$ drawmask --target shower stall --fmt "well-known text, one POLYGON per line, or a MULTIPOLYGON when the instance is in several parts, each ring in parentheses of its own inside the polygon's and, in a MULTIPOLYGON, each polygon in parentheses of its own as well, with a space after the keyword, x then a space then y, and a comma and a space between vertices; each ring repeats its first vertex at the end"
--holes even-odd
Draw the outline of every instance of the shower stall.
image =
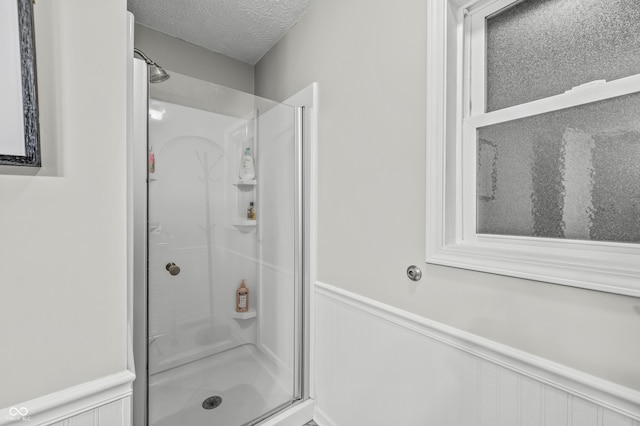
POLYGON ((135 52, 147 61, 133 60, 134 107, 137 111, 131 169, 133 180, 134 319, 133 342, 137 380, 134 385, 134 425, 173 426, 178 424, 221 426, 267 424, 273 416, 308 399, 308 270, 308 232, 304 170, 310 154, 305 152, 304 130, 305 108, 279 103, 171 72, 157 84, 149 84, 149 72, 157 73, 156 64, 140 51, 135 52), (255 176, 240 178, 241 159, 248 150, 253 159, 255 176), (247 304, 238 309, 237 291, 243 280, 248 290, 247 304))

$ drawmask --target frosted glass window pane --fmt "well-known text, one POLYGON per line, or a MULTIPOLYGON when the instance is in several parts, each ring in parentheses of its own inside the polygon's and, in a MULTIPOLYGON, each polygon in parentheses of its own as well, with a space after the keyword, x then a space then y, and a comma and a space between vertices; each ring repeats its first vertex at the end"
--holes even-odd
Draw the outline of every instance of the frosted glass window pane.
POLYGON ((640 93, 620 97, 477 129, 477 204, 477 233, 492 234, 640 243, 640 93))
POLYGON ((563 93, 573 87, 595 80, 605 79, 609 81, 640 73, 640 5, 638 0, 525 0, 490 17, 486 20, 487 48, 487 112, 563 93))

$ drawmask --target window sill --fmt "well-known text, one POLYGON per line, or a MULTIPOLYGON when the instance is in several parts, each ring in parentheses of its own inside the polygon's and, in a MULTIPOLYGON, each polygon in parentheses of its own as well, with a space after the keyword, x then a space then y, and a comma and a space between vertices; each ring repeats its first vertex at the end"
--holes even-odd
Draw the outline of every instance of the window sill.
POLYGON ((640 269, 637 261, 640 249, 621 244, 602 244, 596 243, 528 238, 479 236, 478 241, 446 245, 439 248, 431 248, 427 254, 426 262, 447 266, 558 284, 638 297, 640 296, 640 269))

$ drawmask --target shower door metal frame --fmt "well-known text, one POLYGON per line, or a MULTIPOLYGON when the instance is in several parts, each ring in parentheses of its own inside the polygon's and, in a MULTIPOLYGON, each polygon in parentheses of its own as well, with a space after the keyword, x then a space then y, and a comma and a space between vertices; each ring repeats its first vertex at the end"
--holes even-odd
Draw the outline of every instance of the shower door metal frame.
POLYGON ((294 275, 294 298, 295 302, 294 311, 294 385, 293 400, 301 400, 305 394, 304 389, 305 385, 304 374, 304 356, 305 338, 304 325, 305 303, 305 289, 309 287, 305 281, 305 240, 304 236, 305 222, 304 195, 304 107, 295 107, 294 117, 295 133, 295 195, 295 202, 296 212, 295 216, 294 275))

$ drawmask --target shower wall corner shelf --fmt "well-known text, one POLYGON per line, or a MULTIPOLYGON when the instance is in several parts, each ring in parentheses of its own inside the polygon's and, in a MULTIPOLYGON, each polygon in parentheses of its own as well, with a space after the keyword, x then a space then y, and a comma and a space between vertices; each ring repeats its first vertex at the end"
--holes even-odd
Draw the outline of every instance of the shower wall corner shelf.
POLYGON ((257 180, 253 179, 255 180, 240 180, 233 184, 240 187, 241 186, 254 186, 257 184, 257 180))
POLYGON ((237 319, 247 319, 254 318, 258 315, 257 314, 255 309, 250 309, 246 312, 240 312, 232 311, 231 316, 232 318, 237 319))
POLYGON ((233 226, 240 227, 255 227, 257 223, 257 220, 253 219, 249 220, 249 219, 245 220, 238 220, 232 223, 233 226))

